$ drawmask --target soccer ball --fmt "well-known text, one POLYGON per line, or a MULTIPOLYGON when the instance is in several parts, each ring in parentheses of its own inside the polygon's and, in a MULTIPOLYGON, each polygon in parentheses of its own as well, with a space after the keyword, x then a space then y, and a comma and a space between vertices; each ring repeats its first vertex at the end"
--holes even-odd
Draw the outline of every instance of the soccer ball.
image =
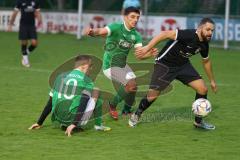
POLYGON ((212 110, 211 105, 211 104, 208 100, 203 98, 198 98, 200 99, 195 100, 192 105, 192 110, 195 115, 203 117, 208 115, 211 111, 212 110))

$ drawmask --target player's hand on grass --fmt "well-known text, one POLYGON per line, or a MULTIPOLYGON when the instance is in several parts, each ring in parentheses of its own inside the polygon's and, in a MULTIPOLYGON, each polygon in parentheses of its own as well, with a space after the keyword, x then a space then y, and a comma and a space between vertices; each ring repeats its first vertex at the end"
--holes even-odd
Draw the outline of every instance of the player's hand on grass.
POLYGON ((211 88, 214 93, 218 92, 217 91, 217 86, 215 81, 211 81, 210 85, 211 83, 211 88))
POLYGON ((40 129, 41 127, 42 126, 38 124, 36 123, 34 124, 27 129, 31 130, 36 129, 40 129))
POLYGON ((73 130, 76 126, 77 125, 72 124, 68 126, 65 132, 65 134, 69 137, 71 137, 71 134, 73 130))

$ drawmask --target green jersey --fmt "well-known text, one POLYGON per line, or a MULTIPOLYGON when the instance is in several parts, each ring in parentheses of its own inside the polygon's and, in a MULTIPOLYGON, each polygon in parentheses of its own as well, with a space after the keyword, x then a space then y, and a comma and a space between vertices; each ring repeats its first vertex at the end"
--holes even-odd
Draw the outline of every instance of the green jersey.
POLYGON ((142 40, 141 35, 137 32, 135 28, 134 28, 130 30, 126 27, 124 23, 114 23, 107 26, 106 27, 107 31, 108 29, 108 34, 105 45, 105 51, 103 59, 103 68, 104 70, 115 66, 123 68, 126 64, 128 54, 131 48, 136 47, 142 46, 142 40))
POLYGON ((64 124, 70 124, 73 120, 75 116, 77 111, 77 107, 80 105, 80 101, 82 93, 86 94, 90 96, 92 91, 94 87, 92 80, 79 70, 78 71, 77 69, 70 72, 59 75, 55 81, 53 90, 52 91, 52 110, 53 112, 52 117, 52 121, 57 121, 64 124))

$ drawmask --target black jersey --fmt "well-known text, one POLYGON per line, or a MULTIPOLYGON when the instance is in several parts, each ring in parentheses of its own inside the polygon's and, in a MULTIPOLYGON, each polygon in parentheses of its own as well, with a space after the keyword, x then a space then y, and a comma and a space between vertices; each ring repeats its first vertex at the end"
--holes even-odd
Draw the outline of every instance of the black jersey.
POLYGON ((156 63, 160 62, 169 66, 180 66, 184 64, 189 62, 189 58, 194 55, 200 53, 203 59, 204 58, 208 58, 209 45, 208 42, 200 42, 200 41, 196 32, 196 29, 187 29, 185 30, 176 30, 176 40, 169 40, 164 47, 160 52, 156 59, 156 63))
POLYGON ((37 0, 17 0, 15 8, 15 10, 17 10, 21 11, 21 14, 20 25, 34 26, 35 24, 35 12, 36 10, 40 10, 39 1, 37 0))

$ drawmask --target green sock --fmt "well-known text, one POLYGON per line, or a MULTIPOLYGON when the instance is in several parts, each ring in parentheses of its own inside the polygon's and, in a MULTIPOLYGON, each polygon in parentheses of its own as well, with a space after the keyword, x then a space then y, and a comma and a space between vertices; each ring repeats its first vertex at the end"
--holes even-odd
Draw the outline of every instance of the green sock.
POLYGON ((131 92, 130 94, 129 92, 125 98, 125 103, 124 107, 122 111, 122 113, 127 113, 131 112, 131 109, 135 101, 136 92, 131 92))
POLYGON ((125 88, 122 84, 119 88, 117 93, 114 97, 110 102, 111 105, 116 106, 117 106, 117 104, 121 102, 125 97, 126 95, 125 88))
POLYGON ((123 109, 122 112, 123 113, 127 113, 131 112, 131 110, 132 106, 130 106, 127 104, 125 104, 123 109))
POLYGON ((96 103, 96 105, 94 111, 95 125, 100 126, 102 125, 102 110, 103 100, 100 98, 99 97, 96 103))

